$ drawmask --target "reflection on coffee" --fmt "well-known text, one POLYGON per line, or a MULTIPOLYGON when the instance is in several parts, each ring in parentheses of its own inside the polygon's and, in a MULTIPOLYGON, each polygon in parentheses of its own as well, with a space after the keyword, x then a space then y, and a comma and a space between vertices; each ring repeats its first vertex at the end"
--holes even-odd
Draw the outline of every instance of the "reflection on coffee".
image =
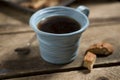
POLYGON ((61 34, 73 32, 79 30, 81 27, 79 23, 73 19, 69 17, 63 16, 52 16, 54 17, 49 17, 45 19, 40 22, 39 21, 38 28, 39 30, 50 33, 61 34))

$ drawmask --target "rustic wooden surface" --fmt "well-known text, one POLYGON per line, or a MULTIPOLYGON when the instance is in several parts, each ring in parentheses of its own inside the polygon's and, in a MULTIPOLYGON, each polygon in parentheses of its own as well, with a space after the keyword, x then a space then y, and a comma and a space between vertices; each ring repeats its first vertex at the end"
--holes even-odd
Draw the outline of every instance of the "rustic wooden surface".
POLYGON ((28 14, 22 13, 20 12, 7 7, 1 6, 0 11, 1 11, 0 14, 0 78, 2 78, 22 75, 26 75, 30 73, 36 73, 36 74, 48 72, 61 71, 78 68, 80 68, 82 63, 82 59, 85 51, 91 44, 101 41, 104 41, 109 42, 114 45, 114 50, 115 50, 113 54, 107 57, 101 58, 97 58, 97 60, 95 64, 96 66, 99 65, 107 64, 120 63, 120 39, 119 41, 120 36, 119 33, 120 35, 119 29, 120 31, 120 9, 120 4, 119 2, 116 2, 112 3, 103 4, 91 5, 86 5, 90 8, 91 12, 89 17, 90 19, 90 26, 83 34, 81 38, 81 41, 79 51, 79 55, 76 60, 69 64, 63 65, 56 65, 50 64, 41 59, 39 52, 37 39, 35 42, 34 42, 31 48, 31 52, 29 55, 23 56, 16 54, 14 51, 15 48, 24 46, 30 39, 35 33, 32 30, 26 23, 27 23, 31 14, 27 13, 28 14))
POLYGON ((21 78, 9 79, 7 80, 120 80, 120 66, 116 66, 116 67, 101 68, 97 68, 93 70, 92 71, 91 73, 87 73, 87 70, 75 71, 66 72, 60 73, 49 74, 36 76, 25 77, 21 78))

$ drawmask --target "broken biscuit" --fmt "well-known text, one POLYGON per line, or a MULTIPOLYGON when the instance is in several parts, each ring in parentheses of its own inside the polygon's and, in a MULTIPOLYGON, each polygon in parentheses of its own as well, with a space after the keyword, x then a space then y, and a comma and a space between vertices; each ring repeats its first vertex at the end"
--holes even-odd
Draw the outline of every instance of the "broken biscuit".
POLYGON ((96 55, 95 54, 91 52, 87 52, 87 53, 84 58, 83 65, 83 66, 87 68, 91 71, 93 68, 93 66, 96 60, 96 55))
POLYGON ((94 44, 89 47, 87 51, 88 53, 88 51, 93 53, 97 55, 98 56, 107 56, 113 53, 114 50, 112 45, 110 43, 100 42, 95 44, 94 44))

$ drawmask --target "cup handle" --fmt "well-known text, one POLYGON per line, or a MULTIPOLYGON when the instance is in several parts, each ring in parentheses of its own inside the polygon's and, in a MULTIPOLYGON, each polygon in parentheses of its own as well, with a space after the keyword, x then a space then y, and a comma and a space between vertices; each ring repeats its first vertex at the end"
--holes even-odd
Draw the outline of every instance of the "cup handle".
POLYGON ((85 6, 79 6, 79 8, 78 6, 76 10, 80 12, 81 11, 82 12, 88 17, 90 12, 89 8, 85 6))

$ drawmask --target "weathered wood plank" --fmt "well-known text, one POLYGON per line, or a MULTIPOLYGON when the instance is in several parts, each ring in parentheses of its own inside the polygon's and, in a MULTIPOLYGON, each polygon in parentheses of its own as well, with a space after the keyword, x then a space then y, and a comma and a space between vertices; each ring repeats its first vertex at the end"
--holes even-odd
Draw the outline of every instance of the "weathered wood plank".
POLYGON ((56 65, 50 64, 41 59, 40 55, 39 54, 38 44, 36 40, 32 46, 32 50, 30 54, 25 56, 21 56, 17 55, 14 51, 15 48, 20 46, 25 45, 25 44, 30 38, 35 33, 30 33, 16 34, 0 36, 1 41, 0 44, 1 47, 0 52, 1 50, 0 57, 0 77, 16 75, 17 74, 24 74, 34 72, 50 71, 66 69, 71 68, 81 67, 82 62, 85 51, 88 47, 90 45, 97 42, 102 41, 110 42, 113 46, 114 44, 114 50, 115 50, 113 54, 107 57, 101 58, 97 58, 96 65, 100 64, 104 64, 120 62, 120 51, 119 46, 120 48, 119 32, 120 28, 120 24, 116 24, 116 25, 103 26, 95 27, 91 27, 86 30, 83 34, 81 40, 79 51, 79 54, 76 60, 69 64, 63 65, 56 65))
MULTIPOLYGON (((28 31, 32 31, 28 24, 29 20, 29 19, 32 14, 23 12, 21 12, 18 10, 7 7, 0 5, 1 8, 0 9, 1 13, 0 11, 0 34, 9 33, 16 33, 28 31)), ((118 10, 120 7, 120 3, 118 2, 114 2, 112 3, 108 3, 94 4, 88 5, 90 4, 86 4, 90 9, 90 14, 89 19, 90 17, 91 26, 94 26, 92 25, 97 23, 96 22, 100 24, 106 23, 104 22, 109 22, 109 21, 112 17, 112 22, 116 22, 117 21, 118 23, 118 19, 120 22, 120 10, 118 10), (102 20, 102 23, 101 22, 102 20)), ((79 6, 79 4, 75 5, 78 6, 79 6)))
POLYGON ((28 25, 29 23, 29 19, 32 14, 22 11, 19 10, 15 8, 9 6, 1 2, 0 3, 0 34, 7 33, 9 33, 14 32, 12 33, 16 32, 20 32, 31 31, 31 29, 28 25))
POLYGON ((120 17, 120 11, 118 10, 120 7, 120 3, 118 2, 111 2, 113 3, 108 3, 94 4, 89 5, 91 4, 87 4, 87 5, 90 9, 91 14, 90 12, 90 18, 99 18, 97 19, 101 18, 104 19, 105 18, 116 17, 120 17))
POLYGON ((59 73, 49 74, 43 75, 33 76, 20 78, 10 79, 7 80, 120 80, 120 66, 116 66, 116 67, 100 68, 93 69, 91 73, 86 73, 87 71, 86 70, 78 71, 74 71, 59 73))
POLYGON ((120 27, 119 28, 120 24, 115 24, 117 25, 113 24, 114 25, 110 24, 112 25, 108 25, 102 26, 104 25, 100 26, 101 25, 94 27, 88 28, 85 33, 84 32, 82 37, 81 44, 81 49, 79 50, 84 51, 86 51, 84 50, 88 48, 88 44, 89 45, 102 41, 111 43, 114 47, 114 51, 115 50, 113 54, 107 57, 100 59, 102 58, 98 58, 96 64, 106 63, 113 62, 113 63, 119 61, 120 61, 119 59, 120 55, 120 47, 119 49, 120 45, 120 42, 119 37, 120 37, 119 33, 120 27))
MULTIPOLYGON (((0 34, 8 33, 6 34, 13 33, 18 33, 16 32, 20 33, 18 32, 32 31, 32 30, 27 24, 23 23, 22 22, 11 17, 1 12, 0 13, 0 34)), ((20 16, 19 15, 19 17, 20 17, 20 16)))

